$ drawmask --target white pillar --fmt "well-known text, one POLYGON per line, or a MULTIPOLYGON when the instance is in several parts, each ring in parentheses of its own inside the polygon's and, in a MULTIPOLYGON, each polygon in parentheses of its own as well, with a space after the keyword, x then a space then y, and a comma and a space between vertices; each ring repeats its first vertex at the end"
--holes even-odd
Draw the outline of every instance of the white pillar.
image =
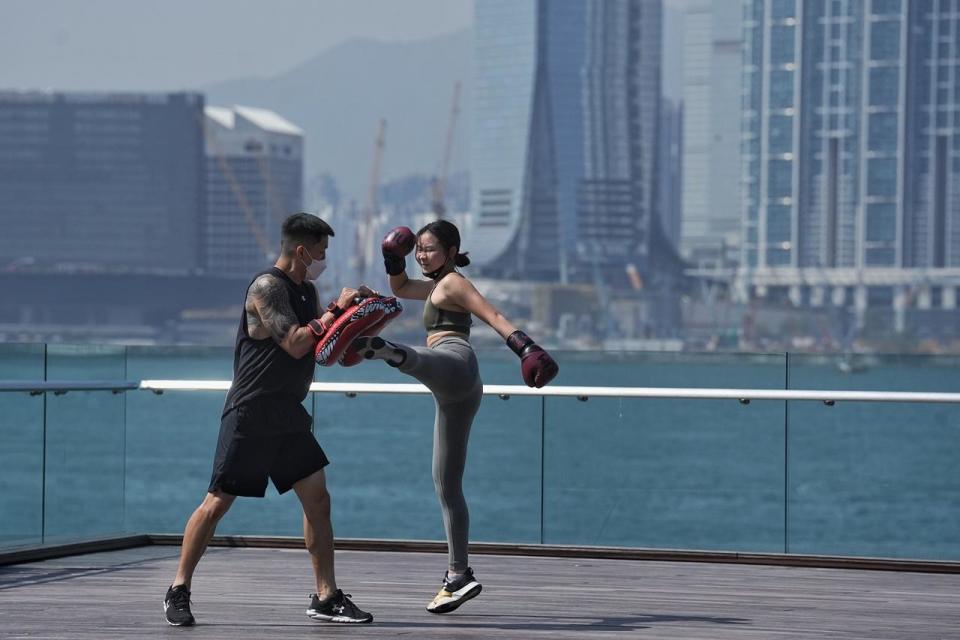
POLYGON ((908 304, 906 287, 902 286, 898 286, 894 288, 893 300, 894 320, 894 328, 897 333, 903 333, 905 329, 905 314, 908 304))
POLYGON ((856 285, 854 293, 854 302, 856 323, 857 329, 862 329, 865 325, 865 315, 867 308, 867 302, 868 298, 867 293, 867 287, 864 285, 856 285))
POLYGON ((952 286, 944 286, 942 290, 942 308, 944 309, 951 310, 956 309, 957 303, 956 288, 952 286))
POLYGON ((846 288, 842 286, 834 286, 831 293, 831 298, 832 304, 836 307, 841 307, 845 305, 846 299, 846 288))
POLYGON ((813 286, 810 290, 810 307, 822 307, 825 299, 825 291, 823 286, 813 286))
POLYGON ((794 307, 800 307, 802 303, 802 292, 800 286, 796 285, 791 285, 789 289, 788 295, 790 300, 794 307))

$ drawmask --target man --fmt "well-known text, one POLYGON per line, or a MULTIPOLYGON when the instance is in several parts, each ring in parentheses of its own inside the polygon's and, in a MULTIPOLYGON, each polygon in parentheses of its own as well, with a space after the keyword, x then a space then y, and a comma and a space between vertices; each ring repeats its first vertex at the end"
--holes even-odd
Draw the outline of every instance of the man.
POLYGON ((315 365, 313 355, 318 333, 322 334, 354 299, 374 294, 367 287, 345 288, 318 319, 317 291, 312 282, 325 269, 325 251, 334 232, 326 222, 311 214, 297 213, 283 221, 281 254, 274 267, 257 275, 248 288, 236 341, 233 383, 226 397, 210 486, 207 495, 186 524, 177 574, 164 599, 165 619, 174 626, 190 626, 195 621, 190 609, 190 589, 193 573, 220 521, 238 496, 264 497, 269 477, 280 494, 292 488, 303 506, 305 543, 311 558, 317 586, 306 615, 320 621, 363 623, 372 621, 372 615, 359 609, 336 585, 329 495, 323 469, 329 462, 310 430, 312 419, 301 404, 310 390, 315 365))

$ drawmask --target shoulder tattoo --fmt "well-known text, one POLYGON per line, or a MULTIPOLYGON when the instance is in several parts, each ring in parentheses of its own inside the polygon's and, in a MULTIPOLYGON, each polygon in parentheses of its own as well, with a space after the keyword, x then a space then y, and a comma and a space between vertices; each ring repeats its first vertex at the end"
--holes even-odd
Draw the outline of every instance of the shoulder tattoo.
POLYGON ((248 333, 253 337, 271 337, 278 341, 283 340, 291 328, 299 325, 298 319, 289 301, 288 293, 285 286, 274 276, 265 273, 255 280, 248 290, 245 305, 248 328, 248 333))

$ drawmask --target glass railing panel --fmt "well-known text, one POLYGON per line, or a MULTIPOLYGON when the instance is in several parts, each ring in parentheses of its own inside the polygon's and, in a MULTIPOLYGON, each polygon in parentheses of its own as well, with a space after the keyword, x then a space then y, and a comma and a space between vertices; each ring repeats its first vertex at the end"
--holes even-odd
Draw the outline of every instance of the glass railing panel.
MULTIPOLYGON (((63 395, 46 393, 46 424, 45 543, 118 534, 123 531, 125 447, 124 412, 125 393, 115 394, 108 391, 71 391, 63 395)), ((123 380, 125 364, 124 349, 118 346, 47 345, 47 380, 81 381, 123 380)))
MULTIPOLYGON (((842 402, 830 407, 818 402, 791 402, 789 408, 789 435, 788 550, 795 553, 960 560, 960 477, 956 463, 960 450, 960 406, 947 404, 842 402)), ((956 392, 960 387, 960 358, 936 356, 857 356, 819 356, 791 355, 789 372, 791 388, 891 391, 956 392)))
MULTIPOLYGON (((317 393, 316 436, 332 462, 326 472, 333 502, 334 529, 337 537, 445 540, 438 501, 432 478, 432 458, 435 412, 434 400, 428 395, 362 395, 354 399, 317 393)), ((539 535, 539 506, 540 398, 509 398, 485 397, 471 429, 463 487, 470 512, 471 540, 523 542, 537 542, 539 535)))
MULTIPOLYGON (((339 394, 316 393, 305 404, 315 417, 315 434, 331 461, 326 473, 332 497, 335 534, 340 537, 443 539, 443 528, 431 474, 434 404, 430 395, 362 395, 352 399, 339 394)), ((140 392, 128 399, 127 528, 132 531, 181 533, 186 520, 205 494, 209 481, 225 392, 166 392, 162 396, 140 392)), ((510 398, 486 398, 473 425, 464 485, 471 513, 473 539, 533 542, 539 539, 540 398, 510 398)), ((128 351, 129 379, 230 379, 233 350, 205 350, 138 348, 128 351)), ((301 510, 293 492, 278 497, 271 485, 264 500, 238 500, 218 528, 218 533, 242 535, 301 535, 301 510)), ((360 382, 413 383, 417 381, 378 361, 351 367, 317 367, 315 379, 321 382, 360 382)), ((515 357, 501 363, 502 370, 519 378, 515 357)))
MULTIPOLYGON (((362 395, 352 400, 339 395, 315 393, 315 434, 332 462, 326 471, 333 501, 334 533, 339 537, 370 538, 402 538, 440 540, 445 538, 432 476, 432 455, 435 408, 431 395, 362 395)), ((470 512, 472 540, 534 542, 539 538, 539 516, 540 398, 485 398, 472 426, 463 485, 470 512)), ((418 381, 377 360, 350 367, 318 367, 314 378, 319 382, 370 382, 409 385, 418 381)), ((502 384, 520 382, 517 359, 503 348, 509 358, 477 350, 484 382, 502 384)))
MULTIPOLYGON (((782 552, 784 536, 784 402, 755 400, 746 406, 735 400, 592 398, 584 402, 574 398, 548 398, 546 405, 544 542, 561 544, 782 552)), ((599 354, 570 370, 579 384, 633 386, 783 388, 784 356, 705 356, 682 354, 599 354)))
MULTIPOLYGON (((182 533, 188 517, 204 498, 209 482, 226 391, 165 391, 162 395, 146 392, 130 393, 127 402, 126 529, 132 532, 182 533)), ((131 380, 156 379, 230 380, 232 375, 233 348, 165 347, 129 347, 127 354, 127 377, 131 380)), ((227 515, 226 524, 233 518, 233 513, 227 515)))
MULTIPOLYGON (((43 451, 44 443, 43 420, 43 396, 20 392, 0 393, 0 515, 0 549, 16 546, 38 544, 42 542, 43 526, 43 451)), ((38 381, 44 379, 44 345, 0 344, 0 381, 38 381)))

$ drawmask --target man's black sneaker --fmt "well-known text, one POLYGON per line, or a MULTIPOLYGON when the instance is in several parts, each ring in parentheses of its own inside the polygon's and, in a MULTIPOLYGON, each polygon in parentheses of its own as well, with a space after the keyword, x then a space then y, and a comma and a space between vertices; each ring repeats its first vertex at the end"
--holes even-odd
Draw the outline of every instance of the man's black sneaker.
POLYGON ((190 609, 190 597, 191 593, 185 585, 178 585, 175 587, 171 586, 168 590, 164 599, 164 608, 166 621, 171 625, 176 626, 189 626, 194 624, 195 620, 190 609))
POLYGON ((464 573, 452 581, 446 573, 444 577, 442 588, 434 599, 426 608, 428 612, 440 614, 450 612, 456 609, 468 600, 477 596, 481 592, 482 587, 473 574, 472 569, 468 568, 464 573))
POLYGON ((350 594, 345 594, 339 588, 333 595, 321 602, 316 593, 312 594, 310 608, 306 610, 306 615, 314 620, 341 623, 371 623, 374 617, 369 613, 362 611, 350 600, 350 594))

